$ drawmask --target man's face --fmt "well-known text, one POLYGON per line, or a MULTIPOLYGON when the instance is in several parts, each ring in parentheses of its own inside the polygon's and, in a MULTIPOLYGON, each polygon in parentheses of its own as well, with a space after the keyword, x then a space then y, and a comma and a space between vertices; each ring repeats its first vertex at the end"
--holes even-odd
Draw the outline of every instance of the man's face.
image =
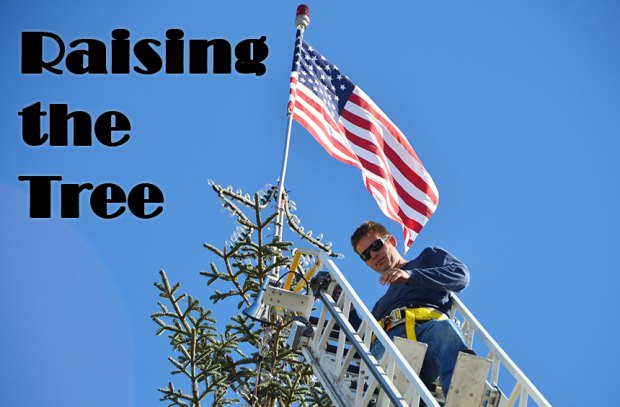
MULTIPOLYGON (((383 247, 376 251, 370 249, 370 257, 366 262, 367 265, 377 272, 382 273, 386 270, 397 265, 398 259, 396 249, 393 245, 393 237, 385 240, 383 247)), ((371 230, 361 237, 356 246, 356 251, 359 255, 370 246, 374 242, 377 240, 386 237, 380 235, 376 232, 371 230)))

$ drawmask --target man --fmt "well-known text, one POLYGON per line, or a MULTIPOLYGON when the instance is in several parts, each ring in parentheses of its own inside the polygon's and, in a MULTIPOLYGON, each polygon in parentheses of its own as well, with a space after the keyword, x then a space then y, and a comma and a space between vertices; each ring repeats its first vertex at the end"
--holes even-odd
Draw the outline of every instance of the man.
MULTIPOLYGON (((390 235, 384 226, 372 221, 366 221, 351 235, 351 242, 354 249, 368 266, 380 274, 379 283, 383 285, 389 285, 388 290, 375 305, 372 312, 391 339, 397 336, 420 341, 428 345, 427 351, 420 375, 423 382, 428 385, 439 377, 443 392, 447 395, 458 352, 468 350, 460 331, 452 319, 448 317, 451 305, 449 292, 459 292, 469 284, 469 272, 466 266, 455 257, 441 248, 431 247, 424 249, 420 255, 411 261, 405 260, 396 248, 396 239, 390 235)), ((376 358, 380 359, 386 349, 376 340, 370 350, 376 358)))

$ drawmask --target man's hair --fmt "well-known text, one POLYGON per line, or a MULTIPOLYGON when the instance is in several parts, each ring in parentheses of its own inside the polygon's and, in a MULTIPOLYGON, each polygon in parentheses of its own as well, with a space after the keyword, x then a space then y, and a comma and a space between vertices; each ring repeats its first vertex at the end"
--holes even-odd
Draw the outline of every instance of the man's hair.
POLYGON ((375 232, 382 237, 391 235, 383 225, 373 221, 366 221, 360 225, 351 236, 351 243, 355 252, 357 252, 356 247, 360 239, 366 234, 371 231, 375 232))

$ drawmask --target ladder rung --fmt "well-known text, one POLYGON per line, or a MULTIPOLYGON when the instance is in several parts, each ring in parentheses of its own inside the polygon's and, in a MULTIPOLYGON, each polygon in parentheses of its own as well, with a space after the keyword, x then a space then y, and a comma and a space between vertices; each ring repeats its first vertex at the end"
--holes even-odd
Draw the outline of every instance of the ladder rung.
MULTIPOLYGON (((338 326, 336 325, 335 324, 330 333, 330 338, 333 339, 338 339, 338 338, 340 334, 340 330, 338 326)), ((310 316, 309 321, 312 325, 315 329, 316 328, 318 321, 318 317, 312 316, 310 316)))
MULTIPOLYGON (((350 365, 347 370, 348 373, 358 374, 359 372, 359 368, 360 367, 355 364, 350 364, 350 365)), ((326 349, 326 353, 331 354, 336 354, 337 348, 337 346, 329 344, 327 344, 326 349)), ((353 358, 354 363, 355 362, 359 362, 361 360, 359 356, 359 355, 356 354, 353 358)), ((350 349, 349 348, 345 348, 343 353, 343 357, 347 355, 350 349)))

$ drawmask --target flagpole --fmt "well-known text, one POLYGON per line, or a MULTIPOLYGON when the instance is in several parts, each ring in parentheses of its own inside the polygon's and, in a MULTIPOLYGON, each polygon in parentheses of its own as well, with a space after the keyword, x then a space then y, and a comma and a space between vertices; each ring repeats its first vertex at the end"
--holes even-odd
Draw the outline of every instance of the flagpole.
MULTIPOLYGON (((289 108, 287 113, 288 119, 284 148, 281 172, 279 180, 277 203, 277 216, 275 230, 276 237, 280 240, 282 239, 282 234, 284 217, 283 204, 284 183, 286 174, 290 141, 291 132, 293 117, 292 109, 289 108)), ((295 23, 298 31, 299 31, 298 40, 301 43, 305 29, 307 28, 310 22, 308 6, 302 4, 297 7, 295 23)), ((296 48, 294 52, 298 52, 296 48)))

